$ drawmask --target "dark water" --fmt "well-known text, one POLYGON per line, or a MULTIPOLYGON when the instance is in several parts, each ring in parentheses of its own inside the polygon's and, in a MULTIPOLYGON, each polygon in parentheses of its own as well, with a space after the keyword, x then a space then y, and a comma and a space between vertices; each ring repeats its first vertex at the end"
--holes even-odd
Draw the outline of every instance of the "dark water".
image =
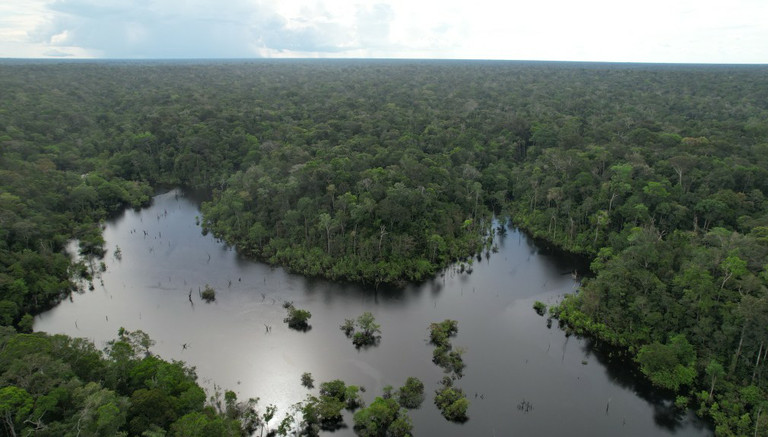
MULTIPOLYGON (((401 386, 409 375, 425 382, 427 398, 421 408, 411 412, 415 435, 466 436, 525 436, 582 435, 587 436, 712 435, 693 417, 675 414, 668 400, 658 398, 615 365, 606 365, 609 357, 576 337, 567 338, 555 323, 551 329, 531 308, 536 299, 550 304, 576 289, 570 262, 542 253, 522 234, 513 230, 498 242, 499 252, 474 264, 471 276, 452 269, 433 281, 399 290, 382 290, 310 279, 240 258, 237 253, 210 236, 203 236, 196 224, 197 203, 176 190, 156 197, 151 208, 127 212, 107 225, 104 235, 107 242, 106 268, 94 291, 78 294, 36 319, 35 330, 91 338, 98 346, 115 337, 119 327, 145 330, 157 343, 151 350, 165 358, 183 360, 196 367, 202 384, 210 389, 213 385, 237 391, 239 398, 261 397, 260 406, 273 403, 279 407, 274 426, 293 403, 303 400, 308 391, 300 385, 300 374, 311 371, 317 382, 339 378, 368 389, 364 396, 369 404, 385 385, 401 386), (432 403, 433 393, 444 373, 431 362, 432 348, 426 341, 428 323, 449 318, 459 320, 459 332, 452 344, 465 348, 466 375, 456 384, 469 394, 469 421, 460 425, 445 421, 432 403), (358 351, 338 328, 345 318, 354 318, 366 310, 372 312, 383 329, 380 346, 358 351), (287 300, 312 313, 310 332, 290 331, 282 321, 286 313, 280 304, 287 300), (202 303, 197 292, 207 283, 217 290, 215 303, 202 303), (516 408, 524 400, 533 407, 527 413, 516 408), (112 252, 119 245, 123 259, 117 260, 112 252)), ((338 431, 333 435, 352 435, 352 428, 338 431)))

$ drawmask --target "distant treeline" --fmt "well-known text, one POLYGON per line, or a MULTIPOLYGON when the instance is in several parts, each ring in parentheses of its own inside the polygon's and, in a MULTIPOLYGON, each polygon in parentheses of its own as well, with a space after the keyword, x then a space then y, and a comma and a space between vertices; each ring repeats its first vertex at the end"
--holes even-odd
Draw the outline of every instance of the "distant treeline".
POLYGON ((714 421, 718 435, 767 435, 765 359, 768 355, 768 201, 768 69, 761 67, 719 67, 483 62, 354 61, 265 61, 215 63, 17 63, 0 65, 0 322, 28 330, 32 316, 72 291, 74 278, 90 275, 88 265, 73 266, 62 250, 69 238, 79 238, 84 254, 101 254, 100 221, 119 208, 144 204, 159 183, 210 188, 214 198, 203 205, 203 226, 248 255, 310 275, 377 284, 425 280, 452 262, 471 263, 473 257, 492 249, 492 218, 504 217, 538 237, 594 259, 592 278, 554 310, 568 328, 624 348, 653 383, 676 393, 678 406, 691 406, 714 421))

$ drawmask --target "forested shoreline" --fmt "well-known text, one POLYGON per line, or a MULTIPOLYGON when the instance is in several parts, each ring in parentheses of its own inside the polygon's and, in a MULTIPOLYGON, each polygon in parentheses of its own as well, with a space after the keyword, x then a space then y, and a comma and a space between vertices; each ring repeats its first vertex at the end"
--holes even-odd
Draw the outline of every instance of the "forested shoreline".
POLYGON ((153 187, 168 184, 205 188, 214 194, 203 206, 202 226, 247 255, 305 274, 375 285, 427 280, 452 262, 470 270, 474 258, 492 252, 493 217, 505 217, 538 238, 592 259, 592 276, 584 280, 580 291, 550 310, 571 331, 619 346, 634 358, 642 373, 656 386, 674 393, 679 407, 692 407, 715 424, 717 435, 767 435, 765 361, 768 355, 768 201, 768 84, 765 67, 430 61, 262 61, 220 63, 0 63, 0 230, 0 322, 28 333, 33 316, 72 292, 78 280, 90 281, 94 264, 73 265, 63 248, 69 239, 78 238, 84 255, 103 255, 100 224, 111 212, 148 203, 153 187))

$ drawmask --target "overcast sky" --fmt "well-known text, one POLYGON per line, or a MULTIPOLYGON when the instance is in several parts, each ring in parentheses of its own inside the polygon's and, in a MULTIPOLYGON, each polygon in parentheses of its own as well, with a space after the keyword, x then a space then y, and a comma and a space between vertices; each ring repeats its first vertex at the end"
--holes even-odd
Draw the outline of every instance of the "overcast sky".
POLYGON ((103 58, 246 58, 277 57, 432 58, 643 62, 768 63, 768 0, 385 0, 381 1, 321 0, 4 0, 0 1, 0 58, 88 57, 103 58))

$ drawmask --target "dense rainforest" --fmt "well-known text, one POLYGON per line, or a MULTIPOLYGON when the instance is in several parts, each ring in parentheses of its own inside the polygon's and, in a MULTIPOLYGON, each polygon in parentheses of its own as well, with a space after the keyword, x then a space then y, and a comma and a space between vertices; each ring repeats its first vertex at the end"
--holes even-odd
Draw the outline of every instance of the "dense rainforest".
MULTIPOLYGON (((0 323, 29 333, 33 316, 91 280, 103 252, 100 223, 121 208, 145 204, 157 186, 182 185, 209 189, 213 197, 202 206, 202 227, 249 256, 304 274, 377 285, 426 280, 454 261, 471 270, 474 257, 492 251, 492 233, 505 231, 505 220, 550 243, 594 260, 579 292, 550 309, 568 331, 592 337, 628 355, 652 384, 675 395, 678 407, 691 407, 713 423, 717 435, 768 435, 766 361, 768 348, 768 70, 760 66, 696 66, 434 61, 267 61, 208 63, 96 62, 4 62, 0 70, 0 323), (86 260, 75 263, 63 249, 75 237, 86 260)), ((81 373, 66 357, 73 339, 5 332, 2 342, 46 342, 49 359, 73 368, 57 385, 35 386, 28 379, 5 376, 14 367, 0 356, 4 383, 33 396, 29 416, 4 420, 32 421, 37 403, 65 404, 48 393, 66 393, 67 408, 88 408, 73 393, 89 381, 103 381, 90 390, 130 410, 137 389, 81 373)), ((208 420, 227 420, 226 410, 196 403, 194 412, 181 409, 175 414, 207 414, 208 420)), ((114 347, 98 361, 102 372, 115 372, 114 347)), ((28 402, 26 395, 8 392, 0 402, 28 402)), ((136 434, 131 417, 124 417, 119 430, 136 434)))
POLYGON ((12 327, 0 327, 0 422, 0 435, 7 436, 163 436, 167 435, 178 436, 250 435, 264 425, 256 407, 257 399, 239 402, 234 392, 216 393, 208 400, 205 391, 197 384, 194 369, 176 361, 170 363, 152 355, 149 349, 154 342, 140 330, 131 332, 121 329, 103 352, 86 339, 41 333, 27 334, 17 333, 12 327))

